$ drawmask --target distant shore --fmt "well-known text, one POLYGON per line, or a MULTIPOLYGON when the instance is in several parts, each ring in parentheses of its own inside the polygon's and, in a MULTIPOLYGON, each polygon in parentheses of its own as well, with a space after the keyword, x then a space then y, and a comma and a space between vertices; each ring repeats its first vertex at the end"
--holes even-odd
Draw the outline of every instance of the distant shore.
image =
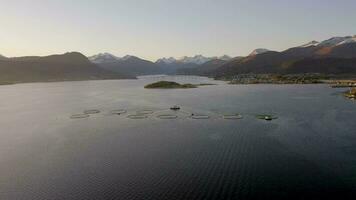
MULTIPOLYGON (((215 78, 215 80, 225 81, 229 84, 237 85, 252 84, 311 84, 328 84, 334 88, 349 88, 356 87, 356 75, 333 75, 311 74, 289 74, 285 75, 273 74, 240 74, 235 76, 229 77, 223 77, 215 78)), ((62 82, 81 81, 104 80, 113 80, 134 79, 138 79, 130 77, 131 78, 109 79, 102 79, 98 78, 88 79, 59 79, 32 81, 0 81, 0 85, 8 85, 28 83, 41 83, 62 82)), ((214 84, 174 84, 160 83, 152 86, 148 86, 145 88, 195 88, 199 86, 210 85, 214 84)))
POLYGON ((223 80, 228 81, 229 84, 329 84, 333 87, 356 87, 356 76, 336 76, 332 75, 314 74, 288 74, 284 75, 274 74, 242 74, 231 77, 219 79, 219 80, 223 80))

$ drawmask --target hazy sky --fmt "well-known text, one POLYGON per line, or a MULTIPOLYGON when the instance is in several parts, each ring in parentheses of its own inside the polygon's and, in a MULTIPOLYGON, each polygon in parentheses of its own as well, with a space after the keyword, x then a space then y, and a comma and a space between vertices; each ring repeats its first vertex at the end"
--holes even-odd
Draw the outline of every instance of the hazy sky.
POLYGON ((90 56, 100 52, 110 52, 119 56, 129 54, 152 60, 162 57, 202 54, 207 56, 211 56, 227 54, 232 56, 245 55, 257 48, 268 48, 274 50, 282 50, 292 46, 296 46, 312 40, 322 40, 334 36, 356 35, 356 0, 101 0, 0 0, 0 54, 7 56, 40 55, 78 51, 90 56))

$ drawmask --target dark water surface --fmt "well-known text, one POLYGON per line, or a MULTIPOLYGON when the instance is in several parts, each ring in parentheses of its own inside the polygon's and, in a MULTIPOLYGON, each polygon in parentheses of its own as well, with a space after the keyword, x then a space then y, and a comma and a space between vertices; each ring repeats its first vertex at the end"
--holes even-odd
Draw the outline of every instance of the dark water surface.
POLYGON ((0 86, 0 199, 72 200, 91 199, 123 199, 128 200, 191 199, 352 199, 356 193, 356 102, 347 100, 337 93, 343 89, 333 89, 325 85, 227 85, 220 82, 216 85, 191 89, 169 90, 151 90, 143 89, 144 84, 163 79, 197 83, 215 82, 204 78, 194 77, 146 77, 138 80, 100 81, 25 84, 0 86), (70 115, 80 113, 89 109, 97 109, 101 112, 84 119, 71 119, 70 115), (156 111, 144 119, 129 119, 127 116, 143 110, 151 110, 156 111), (273 114, 279 118, 269 122, 256 119, 256 114, 273 114), (222 119, 221 115, 239 113, 245 117, 240 120, 230 120, 222 119), (208 115, 209 119, 189 119, 189 113, 208 115), (184 111, 176 113, 167 110, 171 105, 179 104, 184 111), (162 114, 176 114, 178 119, 158 119, 156 116, 162 114), (110 110, 125 109, 127 113, 119 115, 111 115, 110 110))

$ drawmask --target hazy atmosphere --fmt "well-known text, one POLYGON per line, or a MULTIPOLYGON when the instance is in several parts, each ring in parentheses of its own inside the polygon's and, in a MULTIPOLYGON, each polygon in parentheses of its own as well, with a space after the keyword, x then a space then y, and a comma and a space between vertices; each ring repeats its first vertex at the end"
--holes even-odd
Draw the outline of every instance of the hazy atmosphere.
POLYGON ((29 55, 46 55, 74 51, 78 51, 88 56, 103 52, 109 52, 121 57, 127 54, 134 55, 153 61, 159 58, 172 56, 177 57, 188 55, 202 54, 206 56, 217 56, 227 54, 231 56, 246 55, 256 48, 266 48, 279 51, 313 40, 324 40, 334 36, 356 35, 356 28, 355 24, 356 14, 355 10, 356 0, 301 0, 297 1, 287 0, 218 0, 178 0, 110 0, 104 1, 82 0, 73 1, 69 0, 0 0, 1 9, 0 16, 1 29, 0 34, 0 54, 10 57, 29 55))
POLYGON ((356 193, 356 0, 110 0, 0 0, 0 200, 227 200, 355 200, 356 193))

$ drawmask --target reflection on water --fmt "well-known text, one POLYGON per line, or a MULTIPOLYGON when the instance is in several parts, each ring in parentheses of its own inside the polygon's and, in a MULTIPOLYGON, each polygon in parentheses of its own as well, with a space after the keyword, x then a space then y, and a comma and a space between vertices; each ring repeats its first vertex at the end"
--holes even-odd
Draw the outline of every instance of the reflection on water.
POLYGON ((339 90, 320 85, 229 85, 202 77, 177 77, 155 76, 142 77, 138 80, 95 81, 25 84, 1 86, 0 123, 0 199, 178 199, 284 199, 288 198, 311 199, 346 199, 356 187, 356 145, 355 124, 356 104, 337 95, 331 95, 339 90), (216 83, 218 84, 194 89, 162 90, 144 90, 143 85, 162 79, 193 83, 216 83), (279 118, 271 121, 258 120, 257 114, 270 114, 279 118), (90 117, 71 120, 70 115, 79 114, 89 110, 90 117), (191 118, 192 113, 211 117, 208 119, 196 120, 191 118), (223 116, 238 115, 244 116, 238 120, 224 120, 223 116), (157 115, 177 115, 175 119, 158 119, 157 115), (176 112, 168 109, 173 105, 181 105, 182 111, 176 112), (128 119, 129 115, 145 118, 136 120, 128 119))

